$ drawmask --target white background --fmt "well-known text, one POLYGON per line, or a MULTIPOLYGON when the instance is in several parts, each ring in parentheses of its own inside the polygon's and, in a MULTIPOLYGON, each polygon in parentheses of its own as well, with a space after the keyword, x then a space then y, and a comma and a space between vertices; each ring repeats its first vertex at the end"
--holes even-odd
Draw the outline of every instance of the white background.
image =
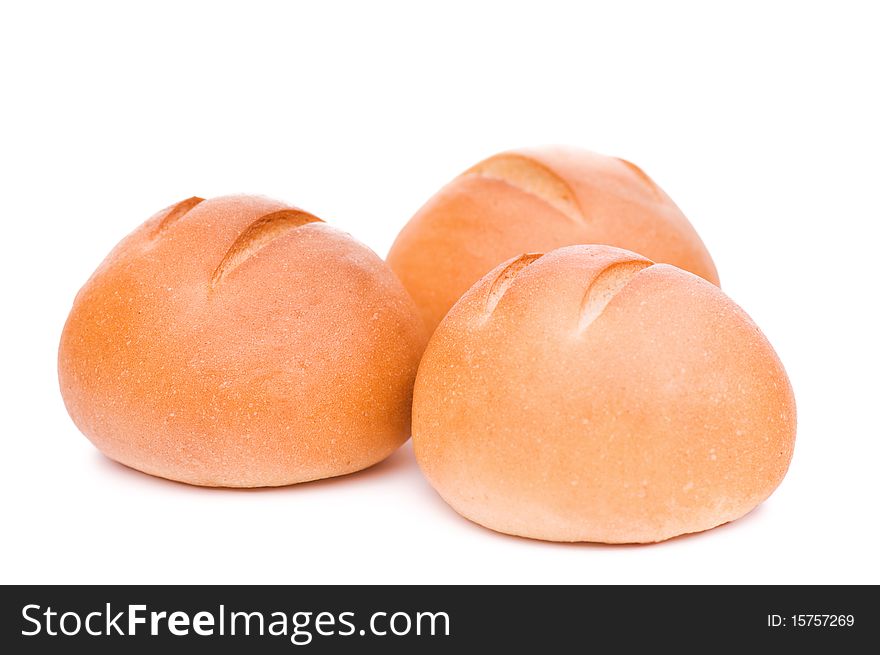
POLYGON ((880 38, 872 3, 736 3, 723 10, 714 3, 485 3, 436 3, 192 3, 20 3, 0 9, 0 206, 2 210, 2 443, 0 573, 1 582, 465 582, 880 582, 876 557, 880 460, 877 255, 880 215, 880 38), (298 205, 352 233, 383 257, 400 227, 427 198, 460 171, 503 148, 564 142, 631 159, 647 171, 682 207, 711 249, 726 291, 761 325, 788 369, 799 405, 798 440, 790 472, 778 491, 749 517, 712 531, 652 546, 557 545, 497 535, 456 516, 421 478, 409 444, 380 466, 345 478, 263 491, 207 490, 151 478, 104 459, 68 420, 57 386, 56 355, 60 331, 76 291, 115 243, 155 211, 186 197, 244 192, 266 194, 298 205))

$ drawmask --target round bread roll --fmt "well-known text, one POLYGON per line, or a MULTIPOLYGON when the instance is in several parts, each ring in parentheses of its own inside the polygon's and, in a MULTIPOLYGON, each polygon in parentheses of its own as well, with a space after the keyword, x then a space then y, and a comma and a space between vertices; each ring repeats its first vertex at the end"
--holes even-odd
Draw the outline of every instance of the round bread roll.
POLYGON ((436 491, 461 515, 500 532, 546 540, 621 543, 654 542, 710 528, 741 517, 767 498, 782 480, 792 456, 795 433, 795 404, 788 378, 774 350, 750 318, 717 287, 692 274, 621 249, 604 246, 572 246, 543 255, 529 254, 507 261, 485 276, 459 300, 433 335, 421 363, 414 392, 413 437, 417 460, 436 491))
POLYGON ((261 197, 236 196, 205 200, 193 197, 158 213, 127 237, 112 251, 78 294, 62 334, 59 355, 60 386, 68 411, 79 429, 109 458, 150 474, 197 485, 239 487, 284 485, 351 473, 381 461, 409 438, 412 385, 426 338, 416 307, 390 269, 370 249, 304 211, 261 197))
POLYGON ((717 269, 699 236, 672 200, 641 169, 624 160, 570 148, 548 147, 505 152, 478 163, 438 192, 413 217, 398 236, 386 258, 420 308, 429 331, 435 329, 444 315, 469 287, 502 261, 526 251, 546 252, 563 246, 582 244, 606 244, 630 249, 660 262, 673 264, 718 284, 717 269))

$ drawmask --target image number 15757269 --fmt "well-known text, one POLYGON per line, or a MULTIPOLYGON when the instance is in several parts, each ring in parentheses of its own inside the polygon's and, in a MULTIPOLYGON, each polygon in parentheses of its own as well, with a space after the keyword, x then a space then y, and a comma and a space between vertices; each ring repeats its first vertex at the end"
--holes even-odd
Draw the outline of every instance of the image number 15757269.
POLYGON ((853 627, 855 620, 854 615, 850 614, 794 614, 787 616, 783 616, 779 614, 767 614, 767 626, 773 628, 798 627, 798 628, 811 627, 853 627))

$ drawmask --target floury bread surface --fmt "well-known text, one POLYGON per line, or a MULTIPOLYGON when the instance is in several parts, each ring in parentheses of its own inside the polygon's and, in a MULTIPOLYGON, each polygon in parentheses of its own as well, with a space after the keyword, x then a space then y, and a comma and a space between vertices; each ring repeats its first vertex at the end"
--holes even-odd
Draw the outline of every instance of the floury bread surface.
POLYGON ((414 394, 413 437, 417 460, 434 488, 458 513, 489 528, 516 535, 556 541, 652 542, 707 529, 741 517, 767 498, 782 480, 791 459, 795 435, 795 404, 788 377, 770 344, 745 312, 712 283, 670 265, 656 264, 632 252, 606 246, 576 246, 510 259, 485 276, 458 301, 435 332, 420 365, 414 394))
POLYGON ((504 260, 524 252, 544 252, 564 246, 582 244, 606 244, 629 249, 659 262, 670 263, 718 284, 717 270, 701 239, 677 206, 641 169, 627 161, 572 148, 546 147, 511 151, 490 157, 460 175, 431 198, 401 231, 386 258, 420 308, 428 329, 433 330, 448 310, 470 286, 504 260))
POLYGON ((262 197, 235 196, 204 200, 192 197, 153 216, 115 248, 78 293, 62 335, 59 354, 60 385, 68 411, 80 430, 110 458, 150 474, 199 485, 252 487, 288 484, 340 475, 368 467, 389 455, 409 437, 412 385, 426 337, 415 306, 391 270, 369 248, 305 212, 262 197))

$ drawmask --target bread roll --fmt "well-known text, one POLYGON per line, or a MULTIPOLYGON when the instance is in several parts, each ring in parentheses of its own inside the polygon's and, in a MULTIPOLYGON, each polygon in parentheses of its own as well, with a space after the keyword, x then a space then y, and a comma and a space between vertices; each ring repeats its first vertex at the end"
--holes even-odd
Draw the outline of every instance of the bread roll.
POLYGON ((413 435, 416 458, 432 485, 456 511, 475 522, 504 533, 555 541, 654 542, 720 525, 743 516, 769 496, 783 478, 792 455, 795 433, 795 404, 788 378, 772 347, 749 317, 716 286, 673 266, 654 263, 632 252, 605 246, 576 246, 510 259, 485 276, 458 301, 435 332, 420 365, 414 393, 413 435))
POLYGON ((107 457, 150 474, 197 485, 243 487, 284 485, 354 472, 381 461, 405 441, 409 436, 412 384, 426 337, 415 306, 391 270, 370 249, 304 211, 265 198, 239 196, 205 200, 192 198, 159 212, 122 241, 108 256, 78 294, 62 334, 59 355, 60 386, 68 410, 76 425, 107 457))
POLYGON ((518 150, 496 155, 474 166, 438 192, 413 217, 399 234, 386 259, 418 304, 429 330, 433 330, 456 300, 482 276, 504 260, 524 252, 544 252, 567 245, 586 244, 607 244, 629 249, 660 262, 673 264, 717 284, 719 280, 713 261, 695 230, 669 197, 640 168, 623 160, 574 149, 556 147, 518 150))

